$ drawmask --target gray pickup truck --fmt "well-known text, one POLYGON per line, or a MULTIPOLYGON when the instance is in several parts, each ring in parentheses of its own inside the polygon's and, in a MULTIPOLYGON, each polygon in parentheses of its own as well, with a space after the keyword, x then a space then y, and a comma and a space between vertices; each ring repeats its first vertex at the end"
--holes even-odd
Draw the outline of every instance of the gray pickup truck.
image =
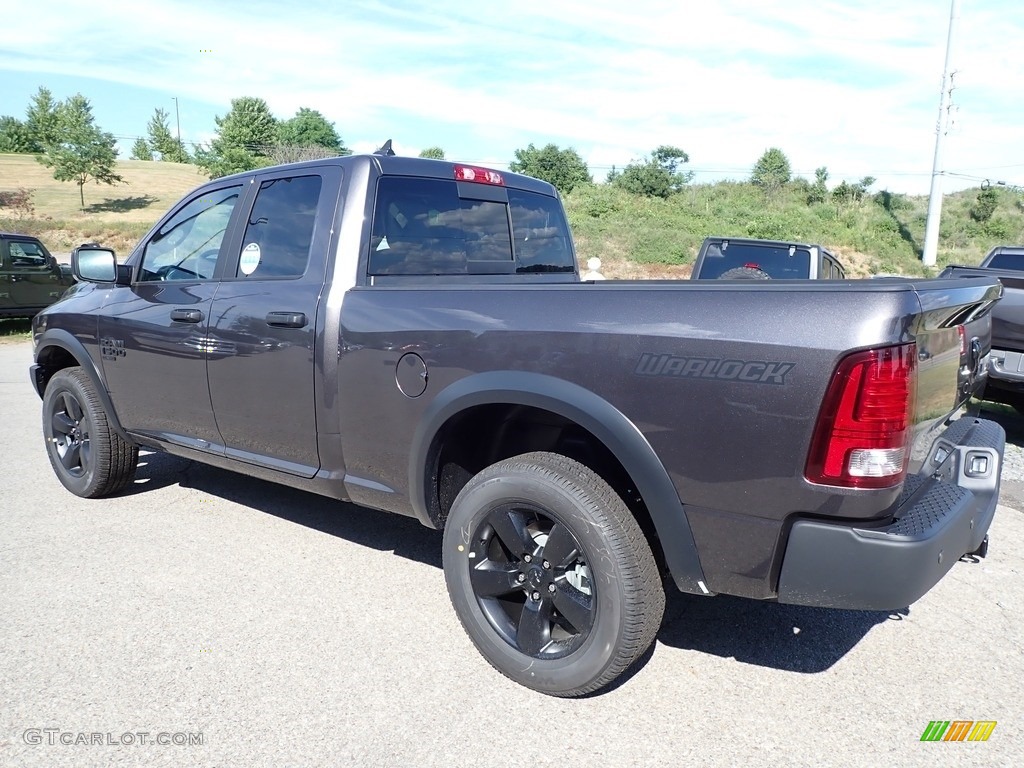
POLYGON ((994 247, 977 267, 950 265, 939 276, 949 278, 980 277, 999 280, 1003 287, 1003 296, 992 313, 991 322, 991 348, 986 367, 987 379, 981 392, 975 394, 982 399, 1007 404, 1024 414, 1024 246, 1003 246, 994 247))
POLYGON ((929 590, 966 552, 984 556, 999 489, 1004 434, 992 421, 957 416, 962 398, 958 350, 961 325, 987 317, 1001 289, 995 280, 697 282, 581 281, 565 214, 553 186, 527 177, 448 162, 374 154, 263 169, 208 182, 172 207, 121 265, 104 249, 81 250, 72 261, 81 283, 34 321, 33 383, 42 399, 42 430, 50 463, 66 489, 84 498, 114 494, 131 482, 139 448, 163 451, 338 499, 409 516, 442 531, 442 561, 451 601, 469 636, 493 667, 525 686, 556 696, 586 695, 614 681, 650 647, 663 617, 665 575, 677 589, 697 595, 726 594, 812 606, 876 610, 903 608, 929 590))

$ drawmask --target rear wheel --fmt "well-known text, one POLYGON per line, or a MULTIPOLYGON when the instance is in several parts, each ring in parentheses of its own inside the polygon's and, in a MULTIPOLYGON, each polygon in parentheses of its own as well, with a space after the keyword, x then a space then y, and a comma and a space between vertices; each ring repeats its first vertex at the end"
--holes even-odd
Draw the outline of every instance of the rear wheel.
POLYGON ((445 528, 443 561, 450 597, 463 626, 484 657, 503 674, 532 689, 555 696, 578 696, 593 692, 614 681, 649 648, 660 625, 664 609, 664 591, 651 549, 625 504, 597 474, 585 466, 560 455, 540 452, 518 456, 492 465, 471 479, 455 500, 445 528))
POLYGON ((134 476, 138 458, 138 449, 121 438, 108 422, 107 415, 90 378, 80 366, 60 370, 48 381, 43 400, 42 424, 48 456, 55 473, 62 484, 71 492, 84 498, 96 498, 112 494, 123 489, 134 476))

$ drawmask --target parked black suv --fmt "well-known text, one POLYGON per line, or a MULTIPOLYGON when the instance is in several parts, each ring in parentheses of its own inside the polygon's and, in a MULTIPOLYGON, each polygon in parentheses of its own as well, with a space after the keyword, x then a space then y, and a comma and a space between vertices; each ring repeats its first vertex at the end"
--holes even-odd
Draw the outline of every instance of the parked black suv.
POLYGON ((845 271, 838 259, 830 251, 819 245, 792 242, 726 237, 710 237, 705 239, 698 254, 690 279, 824 279, 846 279, 845 271))
POLYGON ((74 281, 70 267, 58 264, 39 239, 27 235, 0 232, 0 317, 31 317, 57 300, 74 281))

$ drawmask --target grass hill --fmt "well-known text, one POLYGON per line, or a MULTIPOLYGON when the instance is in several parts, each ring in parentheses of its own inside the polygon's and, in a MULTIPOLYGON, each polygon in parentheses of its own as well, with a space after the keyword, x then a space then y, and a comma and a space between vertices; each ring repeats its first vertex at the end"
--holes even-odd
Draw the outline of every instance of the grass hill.
MULTIPOLYGON (((564 197, 581 259, 600 256, 606 277, 687 277, 701 240, 708 235, 769 238, 820 243, 838 255, 852 276, 877 273, 928 274, 921 261, 928 198, 884 192, 866 195, 862 200, 839 206, 832 202, 807 205, 807 184, 793 183, 769 196, 750 183, 724 182, 690 186, 668 199, 641 197, 607 185, 583 185, 564 197)), ((122 160, 117 166, 126 183, 114 186, 86 184, 86 211, 80 211, 77 185, 55 181, 49 170, 27 155, 0 155, 0 190, 32 189, 35 211, 29 216, 15 216, 0 207, 0 227, 37 235, 56 253, 67 252, 82 241, 100 241, 124 255, 175 201, 207 178, 192 165, 122 160)), ((939 263, 977 263, 994 244, 1024 242, 1024 198, 1014 190, 996 189, 997 207, 988 222, 977 222, 969 215, 980 190, 974 189, 945 196, 940 233, 939 263)))
POLYGON ((52 170, 38 163, 32 155, 0 154, 0 192, 25 188, 33 191, 34 213, 30 216, 17 216, 0 207, 0 229, 19 231, 40 237, 52 252, 67 252, 82 242, 97 241, 113 247, 120 254, 126 254, 166 210, 188 191, 207 179, 195 166, 173 163, 138 161, 118 161, 116 172, 124 178, 124 183, 111 186, 88 182, 84 188, 86 211, 81 211, 77 184, 70 182, 59 182, 52 178, 52 170))
MULTIPOLYGON (((765 238, 819 243, 833 250, 853 277, 886 272, 922 276, 930 271, 921 264, 928 201, 926 196, 907 196, 883 191, 840 207, 831 202, 807 205, 807 192, 797 183, 769 196, 750 183, 724 182, 690 186, 668 199, 638 197, 604 184, 575 188, 565 199, 580 257, 600 256, 607 277, 687 277, 702 239, 712 235, 765 238)), ((974 221, 968 213, 977 200, 978 188, 945 196, 938 256, 939 266, 951 263, 977 264, 994 244, 1024 242, 1024 199, 1011 190, 997 189, 998 206, 986 223, 974 221)))

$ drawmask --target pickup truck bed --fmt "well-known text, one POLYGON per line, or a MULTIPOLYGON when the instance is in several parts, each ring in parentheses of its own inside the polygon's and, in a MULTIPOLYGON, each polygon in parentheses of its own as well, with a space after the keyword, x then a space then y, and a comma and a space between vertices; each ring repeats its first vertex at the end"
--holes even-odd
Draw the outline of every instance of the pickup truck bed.
MULTIPOLYGON (((407 515, 443 532, 443 562, 451 601, 470 637, 492 665, 521 684, 558 697, 588 694, 618 678, 653 642, 664 609, 663 574, 683 591, 847 608, 894 609, 920 598, 965 552, 983 553, 998 494, 1003 442, 1001 427, 979 419, 951 421, 966 397, 961 360, 963 327, 989 315, 1001 287, 993 280, 581 282, 564 214, 553 187, 530 178, 446 162, 375 155, 339 158, 257 171, 208 183, 174 206, 122 265, 95 248, 74 257, 79 286, 35 320, 32 379, 43 400, 43 434, 57 478, 73 493, 91 498, 115 493, 131 482, 139 447, 161 450, 325 495, 407 515)), ((978 350, 988 351, 987 325, 981 324, 978 350)))

